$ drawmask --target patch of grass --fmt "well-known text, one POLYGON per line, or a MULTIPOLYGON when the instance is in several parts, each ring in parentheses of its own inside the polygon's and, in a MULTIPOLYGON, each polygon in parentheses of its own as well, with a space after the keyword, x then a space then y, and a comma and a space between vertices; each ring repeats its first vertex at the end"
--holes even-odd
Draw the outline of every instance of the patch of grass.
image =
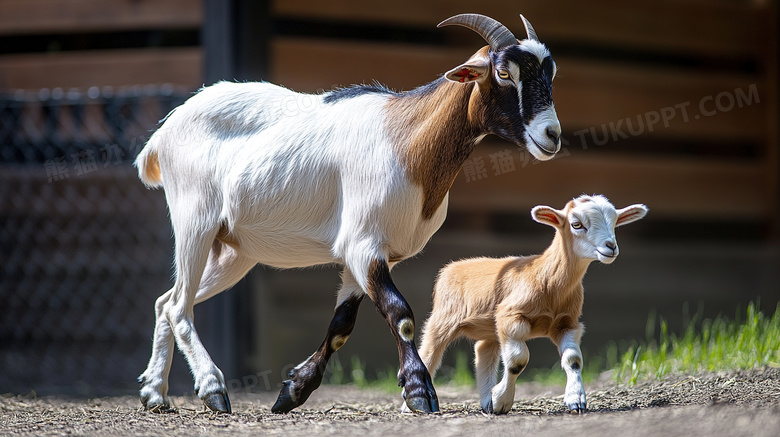
POLYGON ((455 366, 450 369, 441 369, 434 385, 445 384, 450 384, 465 387, 474 387, 476 383, 474 376, 474 370, 471 363, 469 355, 464 350, 457 350, 455 353, 455 366))
POLYGON ((695 373, 705 371, 748 369, 765 365, 776 366, 780 365, 780 303, 772 316, 766 316, 759 310, 760 303, 749 302, 743 318, 738 310, 735 319, 731 320, 720 316, 714 319, 703 319, 701 311, 692 317, 681 335, 669 333, 667 322, 661 317, 659 321, 660 333, 656 339, 654 335, 655 318, 652 314, 648 321, 648 339, 641 343, 637 342, 633 343, 620 356, 620 360, 614 367, 614 376, 617 381, 632 385, 641 380, 658 379, 669 373, 695 373))

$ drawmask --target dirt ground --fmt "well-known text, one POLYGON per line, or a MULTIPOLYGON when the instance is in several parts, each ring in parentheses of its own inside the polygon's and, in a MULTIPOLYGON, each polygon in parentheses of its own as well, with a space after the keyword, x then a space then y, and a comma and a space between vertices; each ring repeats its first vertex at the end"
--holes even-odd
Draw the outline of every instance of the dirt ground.
POLYGON ((176 436, 319 435, 340 435, 380 436, 418 433, 429 436, 459 436, 482 435, 504 436, 613 435, 682 436, 686 435, 772 437, 780 435, 780 369, 766 368, 741 372, 670 377, 661 382, 643 383, 631 388, 608 382, 596 382, 587 387, 589 413, 578 416, 565 413, 562 403, 562 387, 540 387, 529 383, 519 384, 514 407, 508 415, 495 417, 481 414, 475 390, 450 387, 438 387, 442 413, 430 415, 399 414, 400 395, 348 386, 324 386, 315 392, 304 407, 285 415, 272 414, 269 409, 277 394, 232 394, 233 415, 221 415, 205 412, 196 397, 172 397, 177 412, 162 414, 143 411, 135 396, 88 399, 74 399, 5 395, 0 398, 0 435, 72 436, 79 435, 176 436))

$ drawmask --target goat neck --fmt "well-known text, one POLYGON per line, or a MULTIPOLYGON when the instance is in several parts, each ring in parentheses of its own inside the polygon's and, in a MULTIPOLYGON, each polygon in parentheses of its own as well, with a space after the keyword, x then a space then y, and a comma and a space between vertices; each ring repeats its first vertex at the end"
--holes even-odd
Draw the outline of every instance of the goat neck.
POLYGON ((568 223, 564 223, 564 229, 557 229, 552 244, 529 266, 534 272, 540 286, 540 290, 545 293, 556 293, 569 292, 579 288, 585 273, 592 260, 579 257, 574 253, 572 246, 572 236, 565 227, 569 227, 568 223))
POLYGON ((484 135, 478 86, 474 84, 459 84, 441 78, 427 85, 393 97, 387 102, 388 122, 387 129, 403 165, 407 176, 412 182, 422 188, 424 196, 422 214, 425 220, 430 219, 442 203, 463 163, 470 155, 479 141, 484 135))

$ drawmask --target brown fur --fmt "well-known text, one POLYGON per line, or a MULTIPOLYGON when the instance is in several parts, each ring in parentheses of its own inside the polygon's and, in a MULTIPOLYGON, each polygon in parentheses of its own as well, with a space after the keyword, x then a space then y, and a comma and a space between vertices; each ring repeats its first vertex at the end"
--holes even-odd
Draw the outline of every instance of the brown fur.
MULTIPOLYGON (((434 289, 432 313, 423 327, 420 355, 431 373, 435 374, 447 345, 461 336, 491 344, 496 342, 503 344, 521 327, 529 332, 524 340, 540 337, 548 337, 558 346, 563 332, 582 329, 579 319, 581 315, 583 300, 582 280, 589 262, 576 258, 570 248, 571 233, 557 231, 550 247, 540 255, 499 258, 472 258, 451 263, 440 271, 434 289)), ((567 213, 572 205, 571 201, 566 208, 567 213)))
MULTIPOLYGON (((394 96, 387 104, 388 120, 387 128, 396 145, 398 154, 406 170, 407 177, 422 188, 424 196, 421 215, 427 220, 431 218, 443 201, 463 163, 473 151, 479 136, 484 133, 483 116, 485 105, 483 95, 489 92, 490 80, 463 84, 442 80, 431 94, 415 91, 394 96)), ((484 47, 472 57, 487 57, 488 48, 484 47)))
POLYGON ((139 176, 143 183, 150 187, 159 187, 162 183, 162 177, 157 152, 151 149, 147 154, 142 153, 139 157, 139 161, 137 163, 140 171, 139 176))

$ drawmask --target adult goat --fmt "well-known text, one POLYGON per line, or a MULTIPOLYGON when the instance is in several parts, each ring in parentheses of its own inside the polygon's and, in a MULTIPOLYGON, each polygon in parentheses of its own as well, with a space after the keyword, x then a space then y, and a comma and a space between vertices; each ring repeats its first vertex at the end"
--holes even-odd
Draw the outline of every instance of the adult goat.
POLYGON ((460 25, 476 31, 490 44, 431 84, 400 94, 378 86, 358 86, 315 95, 302 95, 268 83, 219 83, 205 88, 169 114, 136 159, 140 179, 149 187, 164 186, 174 232, 176 280, 172 288, 155 301, 156 320, 152 354, 147 368, 139 378, 141 401, 148 410, 168 408, 167 390, 174 340, 185 356, 194 376, 196 393, 210 410, 231 412, 223 376, 200 341, 193 324, 193 306, 231 287, 258 263, 286 269, 336 262, 344 267, 334 315, 322 345, 290 373, 272 410, 285 413, 304 403, 320 382, 330 355, 344 344, 353 329, 359 305, 366 293, 386 319, 396 339, 400 358, 399 380, 407 406, 414 411, 438 411, 438 401, 429 375, 414 346, 414 317, 411 309, 389 277, 393 265, 419 252, 445 219, 449 187, 476 145, 486 134, 494 134, 525 147, 539 160, 549 160, 560 149, 560 128, 551 97, 556 64, 523 16, 527 37, 520 41, 504 26, 491 18, 475 14, 463 14, 449 18, 439 25, 460 25), (304 98, 307 110, 294 110, 304 98))

